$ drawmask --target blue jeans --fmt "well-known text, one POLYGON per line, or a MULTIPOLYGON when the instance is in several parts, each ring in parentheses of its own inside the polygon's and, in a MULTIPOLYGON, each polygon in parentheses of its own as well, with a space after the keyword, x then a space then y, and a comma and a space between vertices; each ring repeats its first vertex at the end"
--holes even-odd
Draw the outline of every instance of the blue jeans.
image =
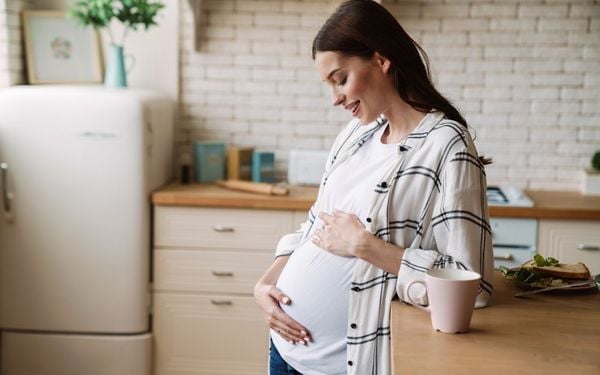
POLYGON ((269 375, 303 375, 297 371, 288 364, 285 361, 277 350, 272 341, 271 341, 270 345, 269 354, 269 375))

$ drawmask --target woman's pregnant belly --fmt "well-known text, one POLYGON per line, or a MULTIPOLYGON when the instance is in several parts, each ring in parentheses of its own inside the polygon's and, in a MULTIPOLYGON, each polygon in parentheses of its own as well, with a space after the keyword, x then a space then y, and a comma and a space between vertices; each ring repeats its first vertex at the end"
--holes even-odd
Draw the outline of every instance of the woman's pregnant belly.
POLYGON ((316 361, 322 358, 336 357, 336 353, 341 357, 341 363, 345 365, 345 357, 349 292, 353 269, 356 258, 343 257, 332 254, 307 241, 293 252, 278 280, 277 287, 291 299, 291 305, 282 305, 282 309, 290 316, 310 331, 313 341, 307 346, 298 345, 294 346, 289 344, 277 335, 273 335, 276 346, 284 358, 292 360, 296 357, 306 364, 309 357, 316 361))

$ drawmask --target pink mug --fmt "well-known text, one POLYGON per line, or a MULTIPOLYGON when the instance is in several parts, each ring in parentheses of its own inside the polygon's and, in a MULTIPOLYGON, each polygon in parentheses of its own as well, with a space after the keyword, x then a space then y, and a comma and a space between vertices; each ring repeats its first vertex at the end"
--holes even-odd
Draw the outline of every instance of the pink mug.
POLYGON ((426 272, 424 282, 419 280, 413 281, 408 284, 405 289, 405 294, 409 302, 413 305, 422 310, 430 313, 433 329, 446 333, 459 333, 468 331, 475 302, 478 293, 481 276, 475 272, 457 269, 432 269, 426 272), (425 307, 415 303, 410 295, 410 288, 415 284, 422 284, 425 286, 429 305, 425 307))

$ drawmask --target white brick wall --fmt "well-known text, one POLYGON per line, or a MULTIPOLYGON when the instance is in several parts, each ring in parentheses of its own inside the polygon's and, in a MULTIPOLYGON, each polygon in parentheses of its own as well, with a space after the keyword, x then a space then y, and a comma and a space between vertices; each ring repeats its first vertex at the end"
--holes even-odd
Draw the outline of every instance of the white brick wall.
MULTIPOLYGON (((577 170, 588 165, 591 154, 600 148, 600 0, 384 0, 383 4, 396 16, 404 27, 426 50, 431 60, 433 77, 440 90, 461 109, 472 127, 480 152, 495 159, 487 169, 490 184, 509 183, 519 186, 540 189, 577 190, 577 170)), ((216 0, 203 2, 202 24, 199 32, 201 51, 193 51, 191 18, 188 0, 179 0, 182 12, 181 37, 181 120, 178 138, 181 152, 187 151, 194 139, 221 139, 232 145, 251 145, 276 152, 280 177, 284 176, 287 154, 291 148, 329 148, 335 135, 349 118, 347 114, 331 107, 328 91, 320 82, 310 57, 311 40, 338 0, 216 0)))
POLYGON ((23 83, 25 81, 23 65, 24 57, 22 48, 21 23, 20 12, 31 2, 27 0, 0 0, 0 88, 7 87, 11 85, 23 83))

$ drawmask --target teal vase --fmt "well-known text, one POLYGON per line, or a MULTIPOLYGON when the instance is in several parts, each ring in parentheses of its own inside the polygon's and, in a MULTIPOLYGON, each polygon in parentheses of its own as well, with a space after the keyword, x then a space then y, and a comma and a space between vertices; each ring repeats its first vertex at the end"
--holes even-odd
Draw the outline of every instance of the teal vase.
POLYGON ((122 46, 114 44, 110 44, 110 57, 107 63, 104 82, 106 86, 111 87, 127 87, 127 72, 125 68, 125 61, 124 50, 122 46))

